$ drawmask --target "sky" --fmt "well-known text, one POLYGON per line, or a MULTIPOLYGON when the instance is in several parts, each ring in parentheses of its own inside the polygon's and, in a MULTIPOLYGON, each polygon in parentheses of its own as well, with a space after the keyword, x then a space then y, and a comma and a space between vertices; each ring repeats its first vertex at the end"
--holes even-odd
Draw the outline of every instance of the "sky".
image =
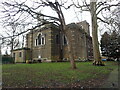
MULTIPOLYGON (((81 22, 82 21, 86 20, 90 25, 90 34, 92 37, 91 30, 91 21, 90 12, 85 12, 87 11, 83 12, 85 11, 81 12, 80 9, 77 9, 73 7, 69 8, 71 9, 65 10, 63 7, 62 10, 65 18, 66 24, 73 23, 81 22)), ((49 8, 44 8, 42 9, 42 13, 47 14, 45 15, 57 16, 55 12, 48 7, 49 8)), ((27 0, 27 4, 30 6, 34 3, 29 2, 32 1, 40 1, 38 0, 27 0)), ((5 34, 3 31, 5 30, 2 26, 0 22, 0 26, 1 30, 0 28, 0 33, 5 34)), ((67 4, 64 5, 67 6, 70 4, 71 4, 71 0, 61 0, 62 1, 68 1, 67 4)), ((5 52, 6 48, 4 48, 3 50, 2 48, 2 53, 5 54, 5 52)), ((1 0, 3 1, 0 0, 0 2, 7 1, 11 1, 9 0, 1 0)), ((16 0, 20 2, 21 1, 26 1, 24 0, 16 0)), ((99 36, 99 41, 100 39, 100 33, 98 34, 99 36)), ((0 13, 0 15, 1 17, 1 14, 4 15, 4 13, 0 13)), ((56 0, 49 0, 54 2, 56 0)), ((113 0, 114 2, 113 3, 118 0, 113 0)), ((72 1, 76 1, 78 0, 74 0, 72 1)), ((87 0, 88 2, 90 1, 88 0, 87 0)), ((0 8, 2 8, 1 5, 0 8)), ((84 0, 79 0, 82 1, 84 0)), ((57 0, 59 1, 61 1, 59 0, 57 0)), ((108 1, 110 0, 106 0, 108 1)))

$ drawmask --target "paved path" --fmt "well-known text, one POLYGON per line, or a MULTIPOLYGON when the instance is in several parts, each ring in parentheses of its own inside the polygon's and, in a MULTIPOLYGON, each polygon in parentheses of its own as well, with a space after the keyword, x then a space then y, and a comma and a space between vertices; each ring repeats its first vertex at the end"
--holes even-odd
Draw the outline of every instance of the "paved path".
MULTIPOLYGON (((102 87, 102 88, 118 88, 118 85, 119 83, 118 83, 118 68, 112 71, 112 72, 110 73, 110 75, 109 75, 108 79, 106 81, 102 87)), ((119 87, 120 87, 120 86, 119 87)), ((120 88, 119 89, 120 89, 120 88)))

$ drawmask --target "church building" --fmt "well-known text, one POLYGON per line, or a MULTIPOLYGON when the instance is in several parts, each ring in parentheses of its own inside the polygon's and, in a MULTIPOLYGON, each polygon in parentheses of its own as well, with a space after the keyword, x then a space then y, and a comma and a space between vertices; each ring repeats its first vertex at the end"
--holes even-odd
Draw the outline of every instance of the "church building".
POLYGON ((71 43, 72 47, 72 48, 71 52, 73 56, 76 61, 92 59, 93 57, 93 50, 92 39, 90 35, 89 26, 89 24, 85 21, 84 21, 77 23, 73 23, 66 25, 66 33, 68 33, 69 37, 71 40, 71 42, 69 42, 67 38, 64 34, 62 34, 58 26, 54 24, 48 23, 50 24, 46 24, 36 29, 31 30, 26 36, 26 44, 24 48, 16 49, 12 51, 12 54, 15 60, 15 62, 26 62, 26 60, 41 60, 43 62, 61 61, 69 61, 68 46, 69 43, 71 43))

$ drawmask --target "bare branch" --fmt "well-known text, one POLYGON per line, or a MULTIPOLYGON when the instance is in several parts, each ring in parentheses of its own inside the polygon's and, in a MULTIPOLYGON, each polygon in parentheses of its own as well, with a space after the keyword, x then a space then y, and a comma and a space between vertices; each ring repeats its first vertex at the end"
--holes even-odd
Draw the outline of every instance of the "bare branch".
POLYGON ((98 17, 97 18, 97 19, 103 22, 104 23, 105 23, 109 24, 110 23, 98 17))
POLYGON ((98 10, 98 8, 99 8, 105 4, 107 3, 105 2, 99 2, 97 5, 96 10, 98 10))
MULTIPOLYGON (((28 14, 30 15, 34 18, 37 18, 33 15, 37 15, 47 17, 52 18, 56 20, 60 20, 57 18, 52 16, 46 15, 43 14, 38 12, 34 11, 36 9, 32 10, 34 8, 31 8, 28 6, 22 3, 23 4, 17 4, 19 3, 13 4, 11 4, 7 2, 2 3, 7 6, 17 8, 18 10, 13 12, 15 12, 17 12, 12 15, 13 16, 14 16, 19 13, 22 12, 30 13, 28 14)), ((7 11, 9 10, 5 11, 3 12, 9 12, 7 11)), ((8 11, 12 13, 13 11, 8 11)), ((10 14, 7 15, 10 16, 10 14)), ((6 15, 6 17, 7 17, 7 16, 6 15)))
POLYGON ((87 7, 88 11, 91 11, 90 6, 90 4, 87 4, 86 0, 84 0, 85 6, 87 7))
POLYGON ((85 1, 85 5, 80 5, 78 0, 77 0, 77 4, 75 4, 73 0, 70 1, 72 1, 72 5, 71 3, 68 7, 62 6, 63 7, 66 9, 68 9, 73 6, 74 7, 79 8, 83 11, 89 11, 90 9, 90 4, 87 4, 85 1), (87 9, 83 9, 86 8, 87 7, 87 9))
POLYGON ((112 7, 116 6, 120 6, 120 1, 119 3, 106 6, 100 9, 97 13, 97 16, 102 10, 106 9, 110 9, 112 7))

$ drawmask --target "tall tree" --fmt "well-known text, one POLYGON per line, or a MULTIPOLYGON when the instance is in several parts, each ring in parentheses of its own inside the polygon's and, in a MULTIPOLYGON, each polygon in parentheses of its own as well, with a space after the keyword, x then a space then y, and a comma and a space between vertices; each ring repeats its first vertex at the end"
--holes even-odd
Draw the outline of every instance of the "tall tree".
MULTIPOLYGON (((113 26, 114 27, 113 30, 117 30, 115 31, 120 32, 120 6, 117 6, 115 10, 111 11, 112 12, 111 15, 112 13, 111 17, 113 18, 110 19, 112 27, 113 26)), ((120 2, 119 1, 119 3, 120 3, 120 2)))
POLYGON ((113 32, 109 34, 106 32, 102 35, 101 42, 101 47, 102 55, 104 56, 116 58, 120 58, 120 40, 119 42, 120 38, 120 35, 115 31, 113 31, 113 32))
POLYGON ((20 30, 24 30, 24 28, 18 25, 21 24, 13 21, 16 21, 12 18, 10 18, 9 21, 5 22, 7 21, 3 21, 3 25, 5 30, 4 31, 3 30, 4 34, 1 33, 0 35, 3 41, 2 45, 3 43, 5 45, 6 43, 7 47, 10 47, 10 52, 12 52, 12 50, 19 46, 20 46, 19 39, 19 35, 16 34, 23 32, 20 30))
POLYGON ((120 30, 120 16, 119 18, 120 14, 120 6, 116 6, 114 10, 111 10, 111 11, 107 16, 106 18, 103 14, 104 19, 107 21, 109 21, 110 24, 109 25, 105 25, 105 26, 109 31, 109 35, 106 31, 102 36, 101 41, 101 47, 102 55, 115 58, 119 58, 120 54, 119 56, 120 50, 119 51, 120 45, 119 47, 120 43, 120 32, 119 34, 120 30), (107 43, 104 43, 105 42, 107 43))
MULTIPOLYGON (((37 19, 38 21, 38 17, 43 16, 44 18, 45 19, 50 21, 48 22, 54 23, 60 26, 61 33, 65 34, 69 43, 68 46, 69 55, 71 64, 72 65, 72 69, 76 69, 76 65, 73 57, 72 56, 72 52, 71 54, 72 47, 70 41, 72 39, 68 38, 68 34, 66 32, 66 25, 65 20, 61 7, 64 3, 61 3, 61 4, 56 0, 54 1, 56 2, 52 2, 48 0, 41 0, 38 2, 34 2, 36 1, 31 2, 33 3, 33 6, 31 6, 27 5, 27 4, 26 0, 25 2, 20 2, 22 3, 15 1, 10 1, 12 2, 7 1, 2 3, 4 6, 4 12, 6 15, 6 17, 12 16, 16 16, 22 13, 27 14, 32 17, 32 19, 36 20, 37 19), (55 11, 58 16, 58 17, 47 15, 40 12, 39 11, 44 7, 49 7, 54 11, 55 11)), ((40 24, 42 23, 38 24, 37 24, 30 30, 32 30, 44 24, 47 24, 45 23, 40 24)))
MULTIPOLYGON (((108 23, 109 21, 109 25, 104 24, 105 28, 109 30, 109 32, 110 30, 112 34, 113 31, 120 32, 120 16, 119 18, 120 14, 120 5, 119 5, 115 7, 113 7, 115 8, 110 10, 109 8, 109 11, 104 10, 104 13, 103 13, 102 14, 102 15, 105 21, 106 20, 108 23), (108 13, 106 14, 108 15, 104 14, 105 13, 108 13)), ((120 2, 119 1, 119 3, 120 3, 120 2)))
POLYGON ((73 4, 69 5, 72 6, 76 6, 74 7, 79 8, 83 11, 89 11, 91 15, 92 30, 92 36, 93 48, 94 60, 93 65, 104 65, 101 59, 100 50, 99 52, 100 48, 99 50, 98 34, 98 20, 104 23, 110 24, 108 23, 110 22, 106 22, 108 21, 101 19, 103 18, 98 17, 100 13, 104 10, 110 10, 111 7, 115 6, 119 6, 120 5, 119 1, 117 4, 113 4, 109 2, 105 1, 94 0, 90 0, 90 3, 89 3, 85 0, 83 1, 83 5, 80 4, 78 0, 77 0, 77 4, 72 0, 73 4))
POLYGON ((109 47, 110 39, 110 35, 106 32, 102 35, 101 42, 101 46, 100 44, 102 53, 103 56, 108 56, 109 52, 108 47, 109 47))

